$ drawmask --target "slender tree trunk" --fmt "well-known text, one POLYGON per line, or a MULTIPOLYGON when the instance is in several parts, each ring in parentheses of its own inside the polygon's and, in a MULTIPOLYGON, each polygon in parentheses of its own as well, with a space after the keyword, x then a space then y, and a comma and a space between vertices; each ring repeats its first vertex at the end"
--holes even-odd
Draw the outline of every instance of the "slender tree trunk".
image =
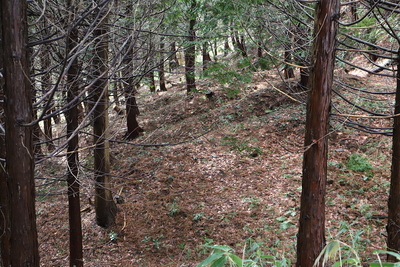
POLYGON ((229 44, 229 42, 227 41, 225 41, 224 46, 224 56, 227 56, 228 52, 232 51, 231 50, 229 44))
POLYGON ((295 46, 295 51, 298 50, 300 51, 295 55, 295 60, 299 66, 304 66, 300 68, 300 83, 299 83, 301 91, 306 91, 308 89, 309 81, 309 68, 308 68, 310 63, 308 63, 308 54, 307 52, 305 56, 304 54, 303 56, 306 45, 307 41, 305 37, 306 35, 300 25, 297 25, 295 29, 296 35, 295 33, 294 39, 296 47, 295 46))
MULTIPOLYGON (((67 102, 71 104, 71 107, 67 110, 65 114, 67 126, 67 138, 69 139, 67 147, 67 174, 68 194, 69 212, 70 242, 69 246, 70 256, 70 267, 83 267, 83 254, 82 235, 81 216, 80 191, 78 171, 79 157, 78 151, 79 141, 78 133, 74 131, 78 128, 78 121, 79 111, 78 109, 79 103, 78 99, 75 99, 79 93, 79 86, 77 81, 79 69, 77 59, 72 62, 67 74, 67 102)), ((67 47, 68 51, 72 51, 77 44, 78 40, 78 30, 74 27, 67 38, 67 47)), ((68 0, 68 7, 74 9, 71 2, 68 0)))
MULTIPOLYGON (((400 117, 395 115, 393 125, 392 154, 391 180, 390 187, 390 191, 388 203, 388 221, 387 228, 388 236, 387 243, 388 249, 392 251, 399 252, 400 250, 400 238, 399 234, 400 228, 400 117)), ((395 114, 400 114, 400 49, 397 56, 397 86, 396 91, 395 114)), ((388 261, 397 261, 396 258, 388 254, 388 261)))
POLYGON ((155 79, 154 71, 153 70, 151 71, 146 75, 148 79, 150 90, 150 92, 154 93, 156 92, 156 88, 155 79))
MULTIPOLYGON (((247 52, 247 51, 245 43, 244 35, 242 35, 240 36, 240 40, 241 41, 237 42, 238 46, 238 48, 240 51, 243 57, 248 57, 247 52)), ((237 39, 239 40, 238 37, 237 39)))
POLYGON ((136 89, 134 83, 133 78, 132 78, 128 80, 128 84, 125 89, 126 94, 125 96, 126 100, 127 120, 127 133, 126 135, 127 139, 133 139, 139 137, 143 130, 139 125, 137 120, 137 116, 140 115, 140 112, 137 105, 135 95, 136 89))
POLYGON ((351 17, 353 22, 358 20, 358 16, 357 11, 358 2, 355 1, 351 4, 350 9, 351 17))
MULTIPOLYGON (((55 149, 55 146, 52 140, 53 139, 52 132, 52 127, 51 118, 50 118, 43 120, 44 126, 44 132, 45 138, 47 142, 47 148, 50 152, 51 151, 55 149)), ((49 87, 51 80, 50 72, 46 70, 46 73, 42 75, 41 79, 42 85, 42 91, 44 95, 49 87)), ((47 69, 47 67, 51 65, 49 53, 46 49, 40 58, 40 59, 42 67, 43 70, 47 69)), ((51 109, 47 110, 47 114, 51 114, 51 109)))
MULTIPOLYGON (((292 42, 288 42, 290 43, 285 45, 284 57, 284 61, 288 63, 292 63, 292 42)), ((294 78, 295 76, 294 72, 293 67, 288 64, 286 64, 284 68, 284 75, 285 79, 287 79, 294 78)), ((293 35, 289 29, 287 32, 287 36, 288 35, 290 40, 294 39, 292 37, 292 35, 293 35)))
POLYGON ((160 53, 159 70, 159 79, 160 91, 167 91, 166 87, 165 78, 164 58, 164 38, 161 38, 160 45, 160 53))
MULTIPOLYGON (((32 145, 32 127, 23 126, 32 122, 33 116, 31 86, 29 78, 29 63, 27 47, 27 1, 23 0, 10 1, 6 0, 1 0, 0 4, 1 8, 3 32, 3 52, 5 85, 4 89, 5 101, 4 105, 6 133, 5 140, 7 161, 6 168, 7 184, 9 209, 5 215, 7 226, 10 231, 10 261, 8 266, 24 266, 39 267, 39 257, 36 224, 33 143, 32 145)), ((3 252, 8 254, 8 250, 3 252)))
POLYGON ((170 50, 171 56, 169 58, 169 67, 170 71, 171 71, 177 68, 179 65, 178 59, 176 53, 176 46, 175 42, 171 42, 170 45, 170 50))
POLYGON ((143 130, 139 125, 137 120, 137 116, 141 114, 137 106, 135 94, 136 92, 136 87, 135 80, 133 76, 133 65, 132 61, 133 57, 133 51, 130 47, 124 59, 125 63, 125 67, 123 71, 124 81, 125 87, 124 89, 126 102, 127 122, 127 131, 126 135, 125 135, 127 139, 133 139, 139 137, 143 130))
POLYGON ((321 0, 316 6, 316 17, 314 27, 314 39, 312 60, 313 64, 311 74, 311 89, 308 100, 307 111, 305 141, 305 150, 303 161, 303 170, 301 204, 297 249, 297 267, 308 267, 312 266, 325 245, 325 195, 326 187, 328 142, 327 138, 328 130, 328 125, 331 97, 331 89, 333 78, 335 51, 335 41, 337 30, 337 21, 339 14, 340 0, 321 0))
POLYGON ((257 56, 258 58, 262 58, 263 56, 263 46, 261 42, 258 42, 257 52, 257 56))
POLYGON ((202 53, 203 67, 203 71, 205 71, 206 70, 208 65, 211 61, 211 59, 210 55, 208 51, 208 43, 206 42, 204 42, 202 48, 202 53))
MULTIPOLYGON (((287 79, 293 78, 295 77, 293 67, 289 66, 291 65, 286 64, 284 68, 284 78, 287 79)), ((291 63, 291 60, 292 56, 290 50, 285 50, 284 55, 284 61, 290 63, 291 63)))
MULTIPOLYGON (((3 220, 0 220, 0 237, 0 266, 10 266, 10 231, 9 227, 10 223, 8 213, 9 215, 9 194, 7 184, 5 168, 6 166, 5 162, 6 156, 5 138, 4 123, 5 120, 4 115, 4 106, 2 101, 4 101, 4 81, 3 77, 0 77, 0 214, 3 214, 3 220)), ((4 69, 3 60, 3 53, 2 30, 2 15, 0 11, 0 69, 4 69)))
POLYGON ((196 19, 195 17, 194 10, 196 7, 196 0, 192 0, 190 9, 191 18, 189 21, 189 26, 187 42, 189 43, 185 50, 185 73, 187 92, 188 94, 193 91, 196 90, 195 73, 195 43, 194 43, 196 39, 195 30, 194 28, 196 23, 196 19))
POLYGON ((94 39, 98 40, 95 45, 93 63, 95 69, 96 81, 94 84, 94 101, 95 105, 93 114, 94 118, 93 128, 95 149, 94 150, 94 157, 95 179, 96 183, 95 188, 95 206, 97 225, 104 227, 109 227, 113 222, 114 224, 117 209, 110 188, 110 162, 108 134, 108 89, 107 72, 108 48, 107 25, 108 21, 106 15, 106 7, 100 4, 99 10, 102 14, 102 21, 94 32, 94 39))
MULTIPOLYGON (((4 100, 3 94, 3 90, 2 79, 0 78, 0 126, 1 124, 0 133, 0 214, 2 214, 0 222, 0 233, 2 233, 0 239, 0 266, 10 266, 10 256, 11 258, 10 249, 10 227, 9 229, 10 222, 8 214, 9 214, 9 195, 5 171, 6 165, 4 161, 6 158, 5 134, 3 130, 4 124, 4 116, 2 116, 3 108, 4 108, 1 102, 1 100, 4 100)), ((0 68, 2 68, 1 59, 0 61, 0 68)), ((0 48, 0 52, 2 52, 1 47, 0 48)))

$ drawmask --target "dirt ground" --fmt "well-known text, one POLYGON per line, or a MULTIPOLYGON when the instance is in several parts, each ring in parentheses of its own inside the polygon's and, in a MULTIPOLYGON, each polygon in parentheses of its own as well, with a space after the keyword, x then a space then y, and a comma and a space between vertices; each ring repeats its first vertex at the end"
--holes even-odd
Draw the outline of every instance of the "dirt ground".
MULTIPOLYGON (((82 216, 85 266, 194 266, 209 255, 210 250, 199 245, 204 244, 230 245, 240 256, 246 243, 250 240, 263 243, 262 249, 265 254, 294 261, 301 189, 302 160, 305 117, 305 105, 283 97, 276 89, 285 89, 278 77, 266 72, 254 75, 252 84, 242 89, 238 96, 229 99, 223 87, 204 82, 197 86, 215 94, 210 98, 201 93, 188 97, 182 82, 168 83, 168 92, 148 93, 144 87, 139 90, 138 104, 142 113, 138 121, 145 130, 144 135, 128 143, 111 142, 113 189, 123 202, 119 204, 116 224, 108 230, 96 225, 93 204, 93 183, 90 171, 93 163, 90 150, 84 150, 81 154, 82 216), (139 144, 155 144, 144 147, 139 144)), ((347 127, 332 121, 329 152, 326 218, 327 240, 337 238, 357 249, 364 262, 374 258, 373 249, 385 249, 385 231, 390 171, 391 139, 385 136, 368 134, 347 127), (368 172, 355 172, 346 167, 347 157, 356 153, 367 158, 373 169, 368 172)), ((48 180, 37 180, 37 222, 42 266, 68 266, 68 213, 65 181, 48 184, 48 180)), ((64 178, 66 169, 65 158, 57 157, 48 160, 37 167, 37 176, 51 178, 64 178)), ((125 117, 112 114, 110 119, 111 139, 121 141, 126 130, 125 117)), ((92 141, 89 135, 81 133, 81 148, 92 141)), ((393 86, 385 80, 375 80, 374 85, 393 86)), ((354 82, 360 82, 362 78, 355 78, 354 82)), ((60 134, 65 130, 60 126, 60 134)))

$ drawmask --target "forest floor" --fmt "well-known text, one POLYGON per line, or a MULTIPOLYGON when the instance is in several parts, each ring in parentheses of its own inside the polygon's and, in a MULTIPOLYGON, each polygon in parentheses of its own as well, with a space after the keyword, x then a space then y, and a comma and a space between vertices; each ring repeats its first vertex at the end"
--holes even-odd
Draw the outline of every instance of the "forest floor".
MULTIPOLYGON (((231 246, 239 256, 248 242, 262 242, 261 251, 278 259, 295 262, 296 236, 300 203, 305 112, 305 105, 286 98, 276 89, 285 90, 280 78, 265 71, 254 74, 252 82, 235 97, 228 97, 222 87, 205 80, 198 84, 199 88, 215 92, 211 99, 200 93, 187 97, 183 79, 169 82, 168 91, 152 94, 140 89, 137 101, 142 114, 137 118, 145 131, 143 135, 127 144, 111 142, 113 188, 124 201, 119 205, 116 224, 107 230, 96 225, 93 203, 93 181, 90 172, 93 162, 87 149, 81 153, 82 215, 85 266, 194 266, 209 255, 210 249, 199 245, 206 244, 231 246), (145 147, 137 144, 160 144, 145 147)), ((332 122, 329 138, 330 146, 329 151, 326 217, 327 240, 338 239, 358 250, 363 261, 376 260, 373 250, 385 248, 385 232, 391 160, 391 137, 370 134, 344 127, 339 123, 332 122), (348 157, 357 153, 373 166, 371 170, 357 172, 346 167, 348 157)), ((37 221, 42 266, 68 266, 68 211, 65 182, 50 184, 38 179, 37 221)), ((65 158, 50 158, 37 167, 37 176, 53 178, 64 177, 66 169, 65 158)), ((126 130, 123 117, 113 113, 110 120, 111 139, 122 140, 126 130)), ((346 74, 347 81, 371 86, 394 87, 393 83, 381 78, 363 78, 346 74)), ((89 144, 91 139, 82 134, 81 148, 89 144)))

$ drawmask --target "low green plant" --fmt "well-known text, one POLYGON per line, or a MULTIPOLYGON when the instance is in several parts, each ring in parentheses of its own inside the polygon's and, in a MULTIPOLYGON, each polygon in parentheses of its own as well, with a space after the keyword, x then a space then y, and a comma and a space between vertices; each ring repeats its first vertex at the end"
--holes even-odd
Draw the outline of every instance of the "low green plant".
POLYGON ((361 261, 356 251, 350 246, 338 240, 332 240, 326 245, 317 258, 313 266, 319 266, 322 259, 322 266, 329 266, 336 267, 343 266, 343 264, 347 264, 350 266, 361 266, 361 261), (347 257, 343 258, 343 254, 345 251, 347 257))
MULTIPOLYGON (((322 263, 322 267, 328 266, 331 267, 338 267, 347 266, 360 267, 365 266, 362 262, 356 250, 351 246, 345 243, 338 240, 332 240, 326 245, 317 258, 313 266, 313 267, 318 266, 322 263)), ((368 265, 370 267, 400 267, 400 262, 386 262, 382 261, 379 254, 389 254, 393 256, 400 261, 400 254, 395 252, 388 251, 382 250, 375 250, 373 253, 377 255, 378 262, 369 262, 368 265)))
POLYGON ((148 237, 150 236, 145 236, 143 240, 142 238, 142 242, 143 242, 147 243, 152 242, 152 246, 157 249, 160 249, 162 245, 162 243, 160 239, 165 236, 162 234, 160 234, 160 235, 154 238, 148 237))
POLYGON ((202 213, 197 213, 193 215, 193 221, 199 221, 205 217, 206 216, 202 213))
POLYGON ((118 239, 118 233, 113 232, 115 231, 110 231, 109 234, 110 241, 114 242, 115 241, 118 239))
POLYGON ((250 203, 249 204, 249 208, 251 209, 255 207, 260 203, 261 199, 259 197, 255 196, 250 196, 252 197, 248 197, 242 198, 242 201, 250 203))
POLYGON ((169 210, 168 215, 173 217, 173 216, 177 214, 180 210, 178 202, 178 197, 175 197, 172 203, 169 204, 169 210))
POLYGON ((287 267, 291 266, 291 260, 285 258, 279 259, 275 256, 263 254, 265 253, 262 250, 262 242, 256 242, 252 239, 248 239, 240 256, 235 253, 234 249, 228 246, 224 245, 221 246, 217 245, 206 244, 200 246, 211 249, 211 253, 207 258, 197 265, 197 267, 221 267, 226 266, 237 267, 262 267, 266 266, 283 267, 287 267))
POLYGON ((208 65, 207 69, 204 73, 206 78, 210 78, 224 86, 222 90, 226 92, 227 96, 233 98, 237 96, 241 92, 241 88, 246 84, 251 82, 252 73, 248 70, 250 62, 245 60, 240 61, 240 67, 238 67, 243 69, 239 70, 231 65, 231 62, 214 62, 208 65))
POLYGON ((356 153, 351 155, 350 155, 348 159, 347 158, 346 167, 349 169, 358 172, 366 172, 371 170, 372 169, 372 165, 369 163, 367 158, 365 157, 360 156, 360 155, 356 153))
POLYGON ((212 249, 210 256, 208 257, 199 264, 198 263, 197 267, 209 266, 214 267, 222 267, 227 263, 231 266, 243 266, 243 262, 241 258, 234 254, 234 250, 230 247, 226 245, 201 245, 201 246, 212 249))
POLYGON ((254 146, 250 145, 248 140, 238 140, 240 139, 234 137, 224 136, 221 141, 221 145, 226 146, 230 146, 230 150, 238 152, 241 156, 245 156, 250 158, 254 158, 262 154, 263 154, 263 152, 261 148, 254 146))

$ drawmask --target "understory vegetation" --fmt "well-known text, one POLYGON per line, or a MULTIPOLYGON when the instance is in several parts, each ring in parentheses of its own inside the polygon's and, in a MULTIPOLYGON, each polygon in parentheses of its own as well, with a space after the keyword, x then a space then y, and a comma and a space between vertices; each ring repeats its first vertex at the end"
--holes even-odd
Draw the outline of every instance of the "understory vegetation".
MULTIPOLYGON (((94 215, 92 193, 92 180, 89 175, 81 181, 83 206, 82 213, 85 260, 88 266, 112 265, 123 266, 223 266, 221 263, 242 266, 291 266, 295 261, 296 240, 301 182, 305 105, 283 97, 275 88, 285 91, 285 86, 279 78, 267 70, 254 72, 252 79, 236 96, 230 98, 217 82, 204 80, 200 87, 214 92, 210 99, 200 92, 187 96, 182 83, 175 82, 178 76, 169 76, 173 84, 164 92, 150 94, 145 88, 139 92, 138 103, 142 107, 139 121, 146 132, 127 147, 112 142, 112 161, 113 189, 117 197, 119 211, 116 224, 108 230, 93 225, 94 215), (166 144, 158 146, 139 146, 143 144, 166 144), (270 110, 270 105, 278 100, 279 104, 270 110), (274 87, 263 81, 266 76, 274 87)), ((340 249, 342 264, 355 266, 386 259, 381 255, 379 259, 374 251, 385 249, 385 232, 390 170, 390 138, 356 131, 333 121, 331 123, 327 194, 327 247, 323 255, 332 255, 340 249)), ((42 262, 48 266, 61 266, 67 254, 68 232, 66 215, 57 212, 66 208, 65 195, 54 195, 54 187, 59 185, 61 193, 65 185, 61 182, 48 183, 39 181, 37 210, 42 262)), ((47 165, 38 168, 37 176, 60 177, 65 169, 65 160, 51 159, 47 165)), ((124 136, 124 116, 113 113, 112 118, 112 138, 118 140, 124 136)), ((93 163, 89 154, 82 154, 82 173, 91 168, 93 163)), ((373 86, 388 85, 386 80, 374 79, 373 86)), ((361 79, 355 76, 342 76, 346 79, 361 79)), ((329 262, 341 261, 338 256, 329 262)))

